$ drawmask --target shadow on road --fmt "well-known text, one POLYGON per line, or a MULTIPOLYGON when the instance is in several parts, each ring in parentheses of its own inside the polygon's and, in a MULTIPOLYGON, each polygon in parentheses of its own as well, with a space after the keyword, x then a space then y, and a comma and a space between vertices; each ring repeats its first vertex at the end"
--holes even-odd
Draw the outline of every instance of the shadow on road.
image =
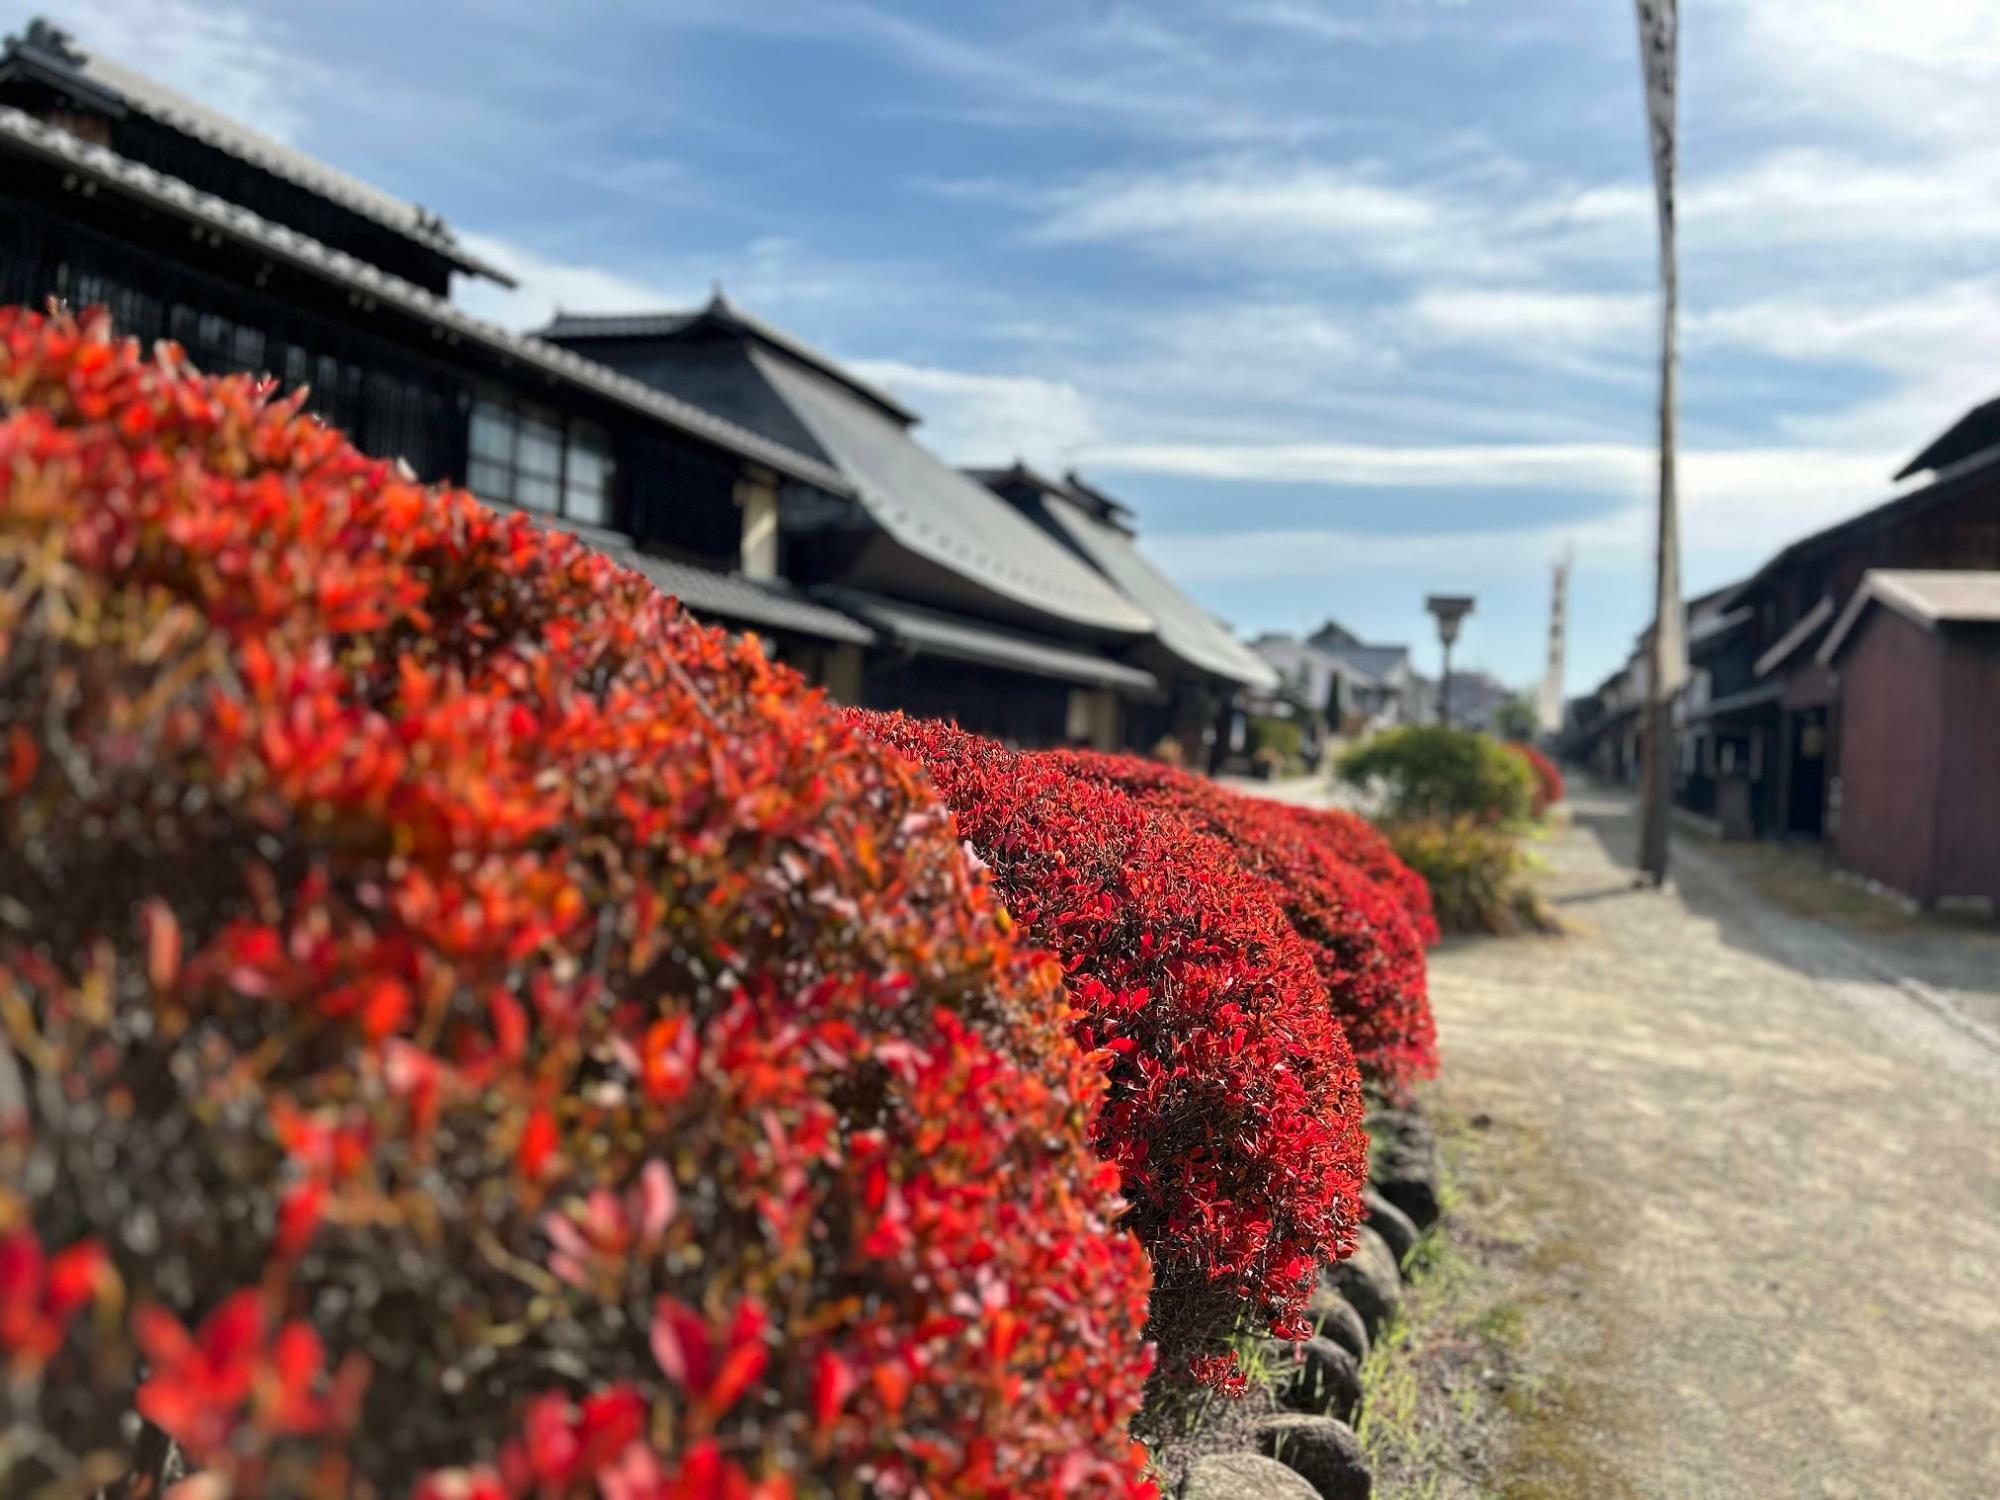
MULTIPOLYGON (((1818 862, 1816 852, 1767 844, 1723 844, 1675 826, 1670 875, 1686 909, 1713 923, 1723 943, 1821 980, 1894 984, 1933 1009, 1948 1012, 1988 1047, 2000 1047, 2000 930, 1989 923, 1974 927, 1900 909, 1835 877, 1818 862)), ((1575 826, 1593 836, 1611 861, 1636 873, 1638 826, 1635 797, 1622 787, 1581 787, 1570 809, 1575 826)), ((1610 899, 1631 887, 1600 887, 1553 896, 1556 905, 1568 905, 1610 899)))

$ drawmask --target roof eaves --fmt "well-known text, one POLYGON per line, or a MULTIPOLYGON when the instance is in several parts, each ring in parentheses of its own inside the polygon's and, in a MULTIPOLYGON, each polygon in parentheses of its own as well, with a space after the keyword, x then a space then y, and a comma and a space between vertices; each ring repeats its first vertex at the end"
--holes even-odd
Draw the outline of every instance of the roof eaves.
POLYGON ((1798 620, 1784 636, 1757 659, 1753 667, 1754 675, 1764 678, 1795 654, 1834 613, 1834 604, 1831 596, 1822 596, 1818 602, 1798 620))
POLYGON ((0 106, 0 137, 167 211, 208 226, 307 271, 387 303, 412 316, 571 383, 779 473, 840 496, 851 496, 854 488, 832 468, 705 410, 545 341, 503 330, 396 276, 94 144, 88 143, 15 109, 0 106))
POLYGON ((1086 652, 1061 641, 1046 640, 968 617, 957 616, 845 588, 822 587, 814 595, 862 619, 888 637, 919 653, 989 665, 1056 679, 1151 693, 1158 690, 1158 680, 1148 671, 1086 652))
POLYGON ((353 212, 426 248, 466 273, 481 275, 511 289, 518 284, 510 274, 464 249, 441 219, 413 203, 398 198, 201 105, 145 75, 83 49, 65 32, 38 17, 18 36, 7 37, 0 59, 32 73, 44 82, 101 107, 115 106, 114 114, 133 111, 353 212))

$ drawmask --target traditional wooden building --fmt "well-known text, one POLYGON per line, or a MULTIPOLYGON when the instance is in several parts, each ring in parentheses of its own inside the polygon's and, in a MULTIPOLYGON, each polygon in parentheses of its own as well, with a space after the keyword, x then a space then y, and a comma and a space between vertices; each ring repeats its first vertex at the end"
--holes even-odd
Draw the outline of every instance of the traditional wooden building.
POLYGON ((993 490, 930 453, 914 438, 915 414, 826 355, 743 310, 719 293, 704 307, 688 311, 623 315, 562 315, 541 336, 648 386, 737 424, 838 476, 839 487, 775 492, 757 513, 769 567, 877 631, 855 694, 863 704, 955 719, 969 728, 1029 746, 1082 741, 1104 747, 1128 746, 1168 694, 1147 662, 1158 664, 1156 617, 1097 567, 993 490))
POLYGON ((832 505, 852 500, 851 484, 827 463, 545 341, 513 334, 471 316, 448 301, 454 276, 506 276, 465 249, 440 218, 265 137, 85 48, 39 20, 0 46, 0 303, 107 305, 124 333, 178 341, 202 369, 262 373, 310 390, 309 407, 350 434, 364 451, 403 460, 420 478, 464 483, 487 500, 544 515, 641 568, 704 616, 757 630, 812 671, 857 677, 860 651, 877 640, 874 628, 744 565, 746 520, 795 493, 832 505))
POLYGON ((1148 615, 1155 631, 1131 647, 1127 659, 1154 675, 1160 691, 1128 700, 1124 711, 1123 744, 1147 750, 1163 740, 1173 741, 1188 764, 1214 766, 1230 740, 1234 711, 1241 693, 1269 692, 1278 686, 1277 672, 1155 567, 1139 548, 1133 511, 1071 472, 1056 480, 1018 462, 1007 469, 967 471, 1084 562, 1148 615))
POLYGON ((1688 601, 1686 634, 1690 668, 1689 681, 1675 708, 1677 748, 1673 788, 1676 804, 1693 817, 1712 820, 1717 831, 1729 837, 1749 837, 1761 817, 1754 798, 1766 784, 1761 763, 1767 748, 1754 728, 1746 726, 1744 718, 1775 697, 1775 689, 1755 682, 1754 610, 1734 603, 1735 584, 1688 601))
POLYGON ((2000 905, 2000 571, 1922 571, 1868 570, 1815 653, 1815 664, 1834 684, 1833 734, 1838 770, 1831 818, 1835 856, 1840 866, 1881 882, 1927 906, 1952 905, 1993 913, 2000 905))
POLYGON ((1725 597, 1730 630, 1719 665, 1728 668, 1730 692, 1720 694, 1705 720, 1718 744, 1739 744, 1750 765, 1747 788, 1752 828, 1756 834, 1819 840, 1829 833, 1838 773, 1834 732, 1835 678, 1817 652, 1871 569, 1973 571, 2000 568, 2000 446, 1988 440, 1987 424, 2000 423, 2000 411, 1991 403, 1974 411, 1916 457, 1898 477, 1931 473, 1923 486, 1791 544, 1725 597))

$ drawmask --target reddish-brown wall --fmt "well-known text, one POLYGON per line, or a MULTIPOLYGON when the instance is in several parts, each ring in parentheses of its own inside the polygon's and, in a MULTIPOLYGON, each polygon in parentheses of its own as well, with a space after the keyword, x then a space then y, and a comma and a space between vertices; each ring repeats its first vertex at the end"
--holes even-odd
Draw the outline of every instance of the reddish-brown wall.
POLYGON ((2000 906, 2000 626, 1946 626, 1938 637, 1942 664, 1941 691, 1946 713, 1938 819, 1937 897, 1982 897, 2000 906))
POLYGON ((1840 794, 1837 851, 1840 864, 1925 902, 1936 900, 1935 873, 1943 719, 1940 640, 1929 632, 1879 604, 1870 608, 1838 663, 1838 739, 1840 794))

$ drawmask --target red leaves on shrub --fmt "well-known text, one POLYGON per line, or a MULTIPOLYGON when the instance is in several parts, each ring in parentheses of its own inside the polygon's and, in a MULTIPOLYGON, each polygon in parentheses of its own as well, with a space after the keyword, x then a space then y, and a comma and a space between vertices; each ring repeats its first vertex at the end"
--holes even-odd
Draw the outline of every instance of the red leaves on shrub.
POLYGON ((1148 1493, 1125 1431, 1145 1377, 1146 1260, 1118 1218, 1117 1174, 1089 1150, 1106 1085, 1077 1047, 1057 965, 1016 945, 933 794, 901 759, 855 732, 756 647, 707 630, 576 542, 401 479, 251 380, 194 377, 170 345, 149 358, 103 324, 0 311, 0 891, 0 1000, 26 1087, 0 1091, 0 1217, 53 1243, 103 1242, 141 1320, 79 1319, 15 1236, 0 1251, 0 1324, 16 1367, 7 1419, 45 1451, 128 1465, 134 1399, 242 1500, 257 1494, 716 1496, 1148 1493))
POLYGON ((1401 890, 1386 887, 1342 858, 1334 843, 1283 805, 1238 794, 1186 772, 1134 757, 1084 752, 1055 752, 1052 757, 1072 774, 1119 789, 1150 806, 1173 811, 1224 844, 1291 923, 1310 950, 1327 999, 1366 1081, 1393 1095, 1437 1070, 1436 1046, 1422 945, 1401 890))
POLYGON ((1131 1207, 1126 1221, 1147 1244, 1156 1265, 1152 1328, 1167 1354, 1205 1353, 1245 1306, 1276 1329, 1298 1327, 1318 1266, 1350 1251, 1365 1166, 1358 1083, 1350 1050, 1332 1019, 1305 946, 1227 848, 1171 814, 1150 811, 1114 789, 1075 778, 1062 756, 1017 754, 948 725, 856 712, 852 717, 923 765, 1022 930, 1060 954, 1079 1008, 1077 1036, 1109 1069, 1110 1095, 1096 1131, 1100 1151, 1118 1166, 1131 1207))
POLYGON ((1534 746, 1519 742, 1509 742, 1506 748, 1526 763, 1535 780, 1530 815, 1539 820, 1550 807, 1563 800, 1565 793, 1564 780, 1560 771, 1551 758, 1534 746))
POLYGON ((101 1245, 93 1240, 81 1241, 52 1256, 45 1255, 41 1241, 32 1229, 22 1228, 0 1237, 0 1350, 14 1379, 37 1377, 64 1344, 72 1319, 96 1297, 108 1263, 101 1245))
POLYGON ((1287 808, 1289 815, 1325 845, 1330 853, 1393 894, 1402 906, 1420 943, 1427 948, 1436 944, 1441 938, 1431 892, 1422 876, 1399 859, 1389 839, 1365 819, 1344 809, 1320 809, 1295 806, 1287 808))

